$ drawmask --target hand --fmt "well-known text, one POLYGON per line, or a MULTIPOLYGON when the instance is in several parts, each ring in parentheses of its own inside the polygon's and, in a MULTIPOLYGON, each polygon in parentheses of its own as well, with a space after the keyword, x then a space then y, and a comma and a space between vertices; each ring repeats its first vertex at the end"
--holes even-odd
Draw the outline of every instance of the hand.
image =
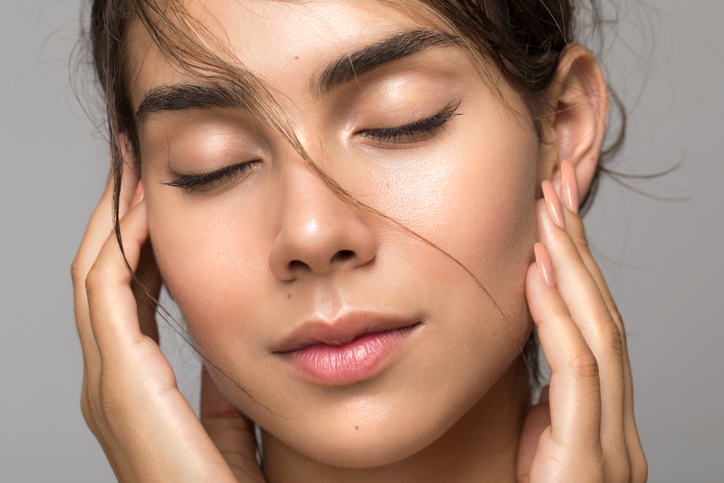
POLYGON ((551 183, 543 182, 545 200, 538 200, 538 227, 540 243, 535 244, 536 262, 529 267, 526 282, 526 295, 544 354, 551 369, 550 387, 543 390, 540 402, 529 411, 523 426, 518 454, 517 481, 523 482, 644 482, 647 478, 647 465, 634 419, 632 378, 627 350, 624 326, 601 273, 588 248, 582 222, 577 213, 578 196, 574 169, 570 161, 563 161, 560 189, 565 202, 563 207, 551 183))
MULTIPOLYGON (((155 307, 136 285, 123 259, 112 225, 112 179, 109 175, 108 186, 92 216, 72 268, 76 320, 84 357, 84 374, 81 401, 82 412, 89 427, 100 443, 119 481, 139 482, 164 481, 263 482, 264 478, 255 458, 253 425, 228 402, 205 371, 202 376, 201 421, 178 390, 173 371, 158 345, 158 333, 155 321, 155 307)), ((119 210, 121 234, 128 262, 139 280, 157 297, 161 286, 161 279, 149 246, 143 186, 131 168, 125 168, 119 210)))

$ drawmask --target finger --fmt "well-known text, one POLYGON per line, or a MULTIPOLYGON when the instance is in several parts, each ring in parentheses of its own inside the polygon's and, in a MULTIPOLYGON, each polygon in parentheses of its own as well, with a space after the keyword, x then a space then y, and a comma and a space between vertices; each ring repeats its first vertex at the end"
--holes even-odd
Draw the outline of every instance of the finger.
POLYGON ((625 437, 627 446, 631 454, 632 469, 634 473, 646 473, 646 463, 640 439, 635 422, 633 400, 633 381, 628 351, 625 326, 601 271, 590 250, 582 220, 577 214, 578 189, 575 171, 572 164, 569 160, 564 160, 561 164, 562 176, 559 180, 562 194, 566 201, 564 211, 567 230, 575 244, 586 267, 596 282, 620 334, 624 383, 623 408, 623 422, 625 429, 625 437))
MULTIPOLYGON (((122 354, 133 344, 141 341, 144 337, 139 326, 136 302, 131 286, 132 276, 121 252, 117 239, 114 234, 108 237, 86 279, 86 287, 93 332, 104 362, 122 354)), ((148 237, 145 202, 141 202, 131 209, 120 222, 123 245, 127 261, 131 270, 135 270, 139 262, 141 247, 148 237)))
MULTIPOLYGON (((624 416, 626 426, 635 426, 633 419, 633 386, 631 370, 627 346, 626 330, 621 316, 601 271, 590 250, 585 231, 584 225, 580 217, 569 209, 565 209, 565 219, 568 232, 576 246, 584 264, 595 281, 610 312, 613 320, 617 327, 621 338, 624 378, 624 399, 625 409, 624 416)), ((639 439, 637 434, 635 439, 639 439)))
MULTIPOLYGON (((582 221, 578 214, 578 189, 575 169, 570 160, 562 160, 561 165, 561 177, 556 179, 554 183, 556 190, 565 201, 563 205, 564 216, 568 232, 576 245, 586 266, 596 281, 612 314, 616 315, 617 323, 621 322, 617 309, 603 276, 597 264, 591 255, 582 221)), ((624 329, 621 324, 620 329, 624 329)))
MULTIPOLYGON (((108 176, 105 189, 99 202, 92 214, 82 241, 71 268, 74 290, 74 302, 76 323, 84 354, 84 364, 87 369, 94 370, 99 367, 100 359, 91 328, 85 283, 88 272, 95 261, 103 245, 113 229, 113 205, 114 183, 113 172, 111 171, 108 176)), ((128 170, 129 174, 122 179, 121 188, 121 194, 126 200, 129 191, 134 190, 138 182, 134 170, 128 170)))
POLYGON ((203 367, 201 381, 201 391, 200 420, 207 433, 234 473, 240 481, 248 481, 250 477, 254 481, 263 482, 264 478, 256 459, 256 453, 254 429, 253 423, 243 415, 233 406, 219 389, 207 370, 203 367))
POLYGON ((100 363, 100 358, 91 327, 85 283, 88 272, 96 258, 101 246, 112 230, 111 208, 113 189, 113 174, 109 173, 104 192, 97 206, 91 216, 82 241, 71 267, 71 272, 74 289, 74 305, 76 324, 84 355, 84 367, 88 370, 98 370, 100 363))
POLYGON ((597 361, 600 374, 601 410, 601 433, 605 453, 616 460, 629 462, 626 444, 624 418, 624 384, 622 348, 620 334, 597 285, 581 258, 576 246, 568 233, 556 225, 550 215, 551 197, 557 198, 550 183, 543 191, 547 191, 545 202, 539 202, 539 226, 541 239, 549 249, 558 289, 570 312, 597 361))
POLYGON ((595 456, 600 450, 600 387, 597 361, 571 316, 558 290, 545 284, 542 280, 537 267, 543 262, 544 249, 537 243, 537 264, 533 264, 529 267, 526 278, 526 295, 532 317, 538 328, 538 334, 543 352, 551 370, 551 378, 549 395, 551 426, 550 435, 553 440, 566 448, 584 451, 587 456, 595 456))
MULTIPOLYGON (((565 203, 563 207, 564 216, 567 232, 573 241, 585 266, 593 278, 612 317, 617 326, 622 337, 622 342, 625 350, 625 332, 622 319, 601 271, 597 263, 591 254, 587 239, 583 222, 576 212, 571 210, 569 204, 565 203)), ((562 190, 565 192, 577 192, 577 188, 568 184, 576 182, 572 175, 568 175, 573 179, 567 182, 564 179, 562 190)), ((562 166, 566 166, 565 160, 562 166)))
MULTIPOLYGON (((555 223, 549 215, 550 199, 539 203, 539 236, 549 249, 559 292, 598 364, 600 387, 601 422, 600 426, 601 442, 607 462, 616 461, 615 468, 628 467, 629 459, 626 441, 624 418, 624 382, 621 337, 595 281, 585 266, 571 237, 555 223)), ((548 186, 548 192, 552 191, 552 187, 548 186)))
POLYGON ((562 160, 561 165, 562 176, 555 181, 565 202, 563 211, 568 233, 576 246, 584 264, 595 281, 620 333, 624 361, 627 393, 632 393, 632 381, 630 375, 630 366, 628 362, 628 356, 626 340, 626 334, 622 319, 601 271, 590 250, 582 220, 578 215, 578 188, 575 170, 570 160, 562 160))

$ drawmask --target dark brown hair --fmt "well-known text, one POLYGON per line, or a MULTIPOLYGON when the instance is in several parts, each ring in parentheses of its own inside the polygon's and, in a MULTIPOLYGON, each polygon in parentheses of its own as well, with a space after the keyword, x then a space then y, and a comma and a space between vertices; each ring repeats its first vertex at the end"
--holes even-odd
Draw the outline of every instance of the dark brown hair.
MULTIPOLYGON (((233 58, 205 27, 186 13, 180 2, 172 0, 93 0, 88 35, 95 72, 103 92, 113 160, 114 188, 114 219, 117 236, 122 247, 118 225, 118 210, 123 162, 118 134, 126 133, 133 153, 140 153, 136 119, 130 102, 127 46, 129 25, 135 20, 145 29, 164 57, 192 75, 208 82, 221 84, 239 98, 235 100, 281 132, 326 184, 346 202, 380 216, 387 216, 361 203, 318 168, 304 151, 283 111, 267 87, 233 58)), ((588 34, 597 34, 603 23, 598 0, 449 0, 388 0, 390 4, 413 14, 417 13, 433 19, 451 31, 486 72, 486 65, 496 67, 508 82, 522 95, 541 139, 540 118, 550 110, 545 94, 554 77, 560 54, 567 45, 579 40, 579 23, 585 26, 588 34)), ((626 117, 622 111, 620 128, 603 152, 590 189, 581 202, 581 210, 585 212, 593 199, 604 164, 622 145, 626 117)), ((534 386, 538 383, 537 344, 534 332, 525 344, 523 358, 534 386)), ((474 275, 452 257, 450 257, 470 274, 486 294, 486 290, 474 275)), ((616 96, 612 95, 615 106, 621 107, 616 96)), ((410 232, 433 246, 431 242, 410 232)))

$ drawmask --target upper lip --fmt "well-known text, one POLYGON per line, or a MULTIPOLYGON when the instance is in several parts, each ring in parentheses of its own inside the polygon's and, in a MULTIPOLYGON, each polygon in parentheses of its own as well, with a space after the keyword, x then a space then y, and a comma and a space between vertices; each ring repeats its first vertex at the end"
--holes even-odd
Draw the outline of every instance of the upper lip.
POLYGON ((347 344, 364 335, 388 331, 417 325, 418 321, 409 318, 398 316, 365 312, 352 312, 343 315, 331 321, 317 319, 304 322, 286 337, 281 340, 274 352, 281 353, 296 351, 317 344, 322 344, 339 346, 347 344))

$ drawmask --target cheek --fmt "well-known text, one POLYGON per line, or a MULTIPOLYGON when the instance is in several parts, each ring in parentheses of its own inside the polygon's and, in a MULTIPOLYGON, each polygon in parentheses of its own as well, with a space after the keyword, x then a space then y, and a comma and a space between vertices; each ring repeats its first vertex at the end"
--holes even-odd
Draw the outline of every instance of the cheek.
POLYGON ((460 371, 477 371, 474 377, 491 383, 519 353, 532 327, 525 298, 525 274, 531 262, 536 235, 535 211, 538 150, 537 138, 532 129, 523 129, 509 122, 501 122, 483 127, 489 135, 470 142, 460 152, 456 161, 463 169, 451 171, 446 179, 440 180, 448 186, 443 192, 453 194, 434 206, 437 213, 432 213, 422 233, 471 272, 480 284, 476 283, 469 274, 449 279, 441 272, 440 283, 457 288, 446 296, 447 310, 441 305, 440 310, 454 311, 449 319, 462 321, 452 332, 453 342, 450 351, 463 347, 470 358, 459 357, 460 371), (479 364, 470 364, 470 360, 478 360, 479 364), (476 355, 482 351, 487 354, 483 357, 476 355))
POLYGON ((255 326, 245 321, 257 320, 255 312, 259 304, 252 303, 259 298, 259 291, 269 277, 267 268, 268 251, 264 252, 265 241, 260 233, 241 229, 237 226, 252 222, 240 216, 234 218, 225 216, 223 210, 204 211, 203 207, 181 206, 164 202, 162 195, 154 199, 152 194, 149 198, 149 231, 159 269, 170 294, 177 303, 195 341, 206 350, 210 350, 205 341, 223 339, 232 331, 243 331, 247 337, 256 338, 262 334, 255 334, 255 326), (233 324, 229 323, 229 313, 234 313, 233 324))
MULTIPOLYGON (((388 194, 382 210, 431 242, 472 272, 496 300, 503 303, 523 300, 525 271, 531 261, 536 234, 535 212, 538 152, 537 138, 532 128, 524 128, 509 119, 497 119, 496 122, 484 122, 469 131, 464 139, 456 139, 454 145, 448 146, 447 152, 432 152, 429 160, 415 160, 415 175, 390 173, 386 178, 388 194), (472 135, 478 131, 488 133, 477 138, 472 135)), ((418 263, 428 263, 423 254, 418 263)))

